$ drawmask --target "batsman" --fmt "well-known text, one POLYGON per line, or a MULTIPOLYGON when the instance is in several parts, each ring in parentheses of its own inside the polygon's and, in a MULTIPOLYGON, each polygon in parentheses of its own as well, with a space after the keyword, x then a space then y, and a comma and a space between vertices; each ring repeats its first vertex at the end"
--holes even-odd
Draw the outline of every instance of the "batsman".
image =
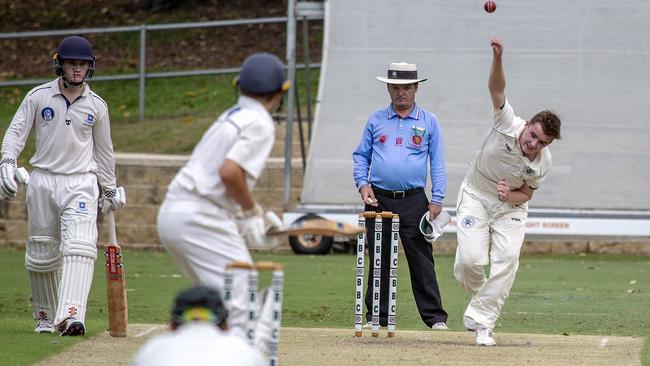
MULTIPOLYGON (((276 56, 266 53, 255 53, 245 59, 236 84, 240 93, 237 103, 218 117, 195 148, 188 162, 177 174, 169 186, 165 199, 158 213, 157 228, 161 242, 183 272, 196 285, 206 286, 222 291, 225 283, 226 266, 235 261, 253 263, 249 248, 268 247, 272 245, 271 239, 266 237, 267 225, 264 212, 250 194, 265 166, 266 161, 271 152, 275 137, 275 123, 271 114, 279 108, 290 83, 285 77, 284 65, 276 56)), ((238 276, 235 280, 229 319, 233 334, 246 339, 247 306, 246 279, 238 276)), ((264 334, 257 328, 257 334, 264 334)))
POLYGON ((110 132, 110 123, 106 102, 89 88, 88 82, 95 71, 95 59, 90 42, 83 37, 71 36, 61 42, 54 57, 54 69, 58 78, 29 91, 19 107, 4 136, 0 166, 0 190, 6 198, 15 197, 18 191, 16 162, 33 127, 35 132, 36 150, 29 162, 33 168, 26 193, 29 228, 29 236, 26 243, 25 265, 29 275, 37 333, 53 333, 58 330, 62 336, 83 336, 85 332, 85 317, 97 251, 96 244, 98 235, 96 226, 98 205, 105 212, 118 209, 127 204, 123 188, 116 185, 114 155, 110 132))

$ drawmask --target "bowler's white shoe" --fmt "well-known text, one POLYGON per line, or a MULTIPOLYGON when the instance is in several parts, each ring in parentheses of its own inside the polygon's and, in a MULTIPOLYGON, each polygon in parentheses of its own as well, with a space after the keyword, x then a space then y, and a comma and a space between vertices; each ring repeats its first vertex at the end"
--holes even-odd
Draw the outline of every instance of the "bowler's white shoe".
POLYGON ((493 346, 497 344, 493 337, 493 333, 491 329, 477 324, 476 333, 476 344, 479 346, 493 346))
POLYGON ((438 322, 434 324, 431 327, 432 330, 447 330, 449 329, 445 322, 438 322))
POLYGON ((39 333, 49 333, 51 334, 55 332, 55 327, 53 321, 48 319, 39 319, 37 322, 34 332, 39 333))
POLYGON ((477 326, 475 320, 468 316, 464 316, 463 321, 465 328, 469 331, 475 331, 477 326))

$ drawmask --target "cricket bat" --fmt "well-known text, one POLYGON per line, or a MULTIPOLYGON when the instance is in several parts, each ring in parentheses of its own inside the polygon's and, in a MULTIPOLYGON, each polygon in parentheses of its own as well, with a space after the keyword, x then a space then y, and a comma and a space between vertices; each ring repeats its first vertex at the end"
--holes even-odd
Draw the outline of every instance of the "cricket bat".
POLYGON ((364 228, 335 221, 319 218, 317 219, 309 219, 299 221, 285 228, 275 229, 271 230, 266 234, 270 236, 285 235, 290 235, 292 236, 309 234, 331 236, 355 236, 365 231, 364 228))
POLYGON ((107 295, 108 299, 109 327, 109 334, 113 337, 126 337, 127 333, 128 317, 128 312, 125 281, 124 266, 122 252, 120 247, 117 243, 114 214, 112 210, 108 210, 108 217, 109 240, 105 250, 106 264, 107 295))

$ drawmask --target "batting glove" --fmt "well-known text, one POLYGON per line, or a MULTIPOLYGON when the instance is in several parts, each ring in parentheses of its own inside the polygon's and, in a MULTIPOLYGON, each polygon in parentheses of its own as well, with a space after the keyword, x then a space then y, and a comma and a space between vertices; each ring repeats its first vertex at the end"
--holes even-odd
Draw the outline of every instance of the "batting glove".
POLYGON ((18 187, 16 180, 16 160, 12 158, 3 158, 0 162, 0 176, 1 180, 0 185, 0 190, 5 198, 11 197, 15 197, 17 193, 18 187))
POLYGON ((252 209, 240 211, 235 215, 237 224, 240 234, 243 238, 247 246, 252 249, 268 249, 277 246, 277 240, 272 240, 265 235, 270 226, 265 219, 265 215, 264 212, 260 205, 256 203, 252 209))
POLYGON ((110 210, 115 211, 120 209, 126 205, 126 197, 125 190, 121 187, 116 187, 118 188, 113 190, 107 189, 103 191, 102 197, 100 197, 99 206, 101 210, 104 214, 110 210))

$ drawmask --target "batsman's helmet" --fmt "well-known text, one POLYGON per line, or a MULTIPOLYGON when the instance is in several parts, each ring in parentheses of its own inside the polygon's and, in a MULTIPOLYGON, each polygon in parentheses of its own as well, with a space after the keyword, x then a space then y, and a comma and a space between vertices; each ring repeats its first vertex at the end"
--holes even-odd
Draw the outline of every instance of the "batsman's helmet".
POLYGON ((65 38, 60 44, 54 57, 54 65, 55 73, 59 76, 65 78, 65 72, 63 66, 63 60, 80 60, 89 62, 90 66, 85 77, 85 80, 89 80, 93 75, 95 67, 95 58, 93 54, 92 46, 88 40, 79 36, 71 36, 65 38))
POLYGON ((246 58, 241 68, 237 83, 242 91, 255 94, 269 94, 288 90, 291 83, 285 79, 285 75, 284 66, 277 56, 267 53, 254 53, 246 58))
POLYGON ((215 325, 219 325, 227 319, 228 313, 220 294, 217 290, 203 286, 189 288, 182 291, 176 297, 174 306, 171 312, 171 317, 172 327, 175 328, 190 321, 212 321, 215 325))

